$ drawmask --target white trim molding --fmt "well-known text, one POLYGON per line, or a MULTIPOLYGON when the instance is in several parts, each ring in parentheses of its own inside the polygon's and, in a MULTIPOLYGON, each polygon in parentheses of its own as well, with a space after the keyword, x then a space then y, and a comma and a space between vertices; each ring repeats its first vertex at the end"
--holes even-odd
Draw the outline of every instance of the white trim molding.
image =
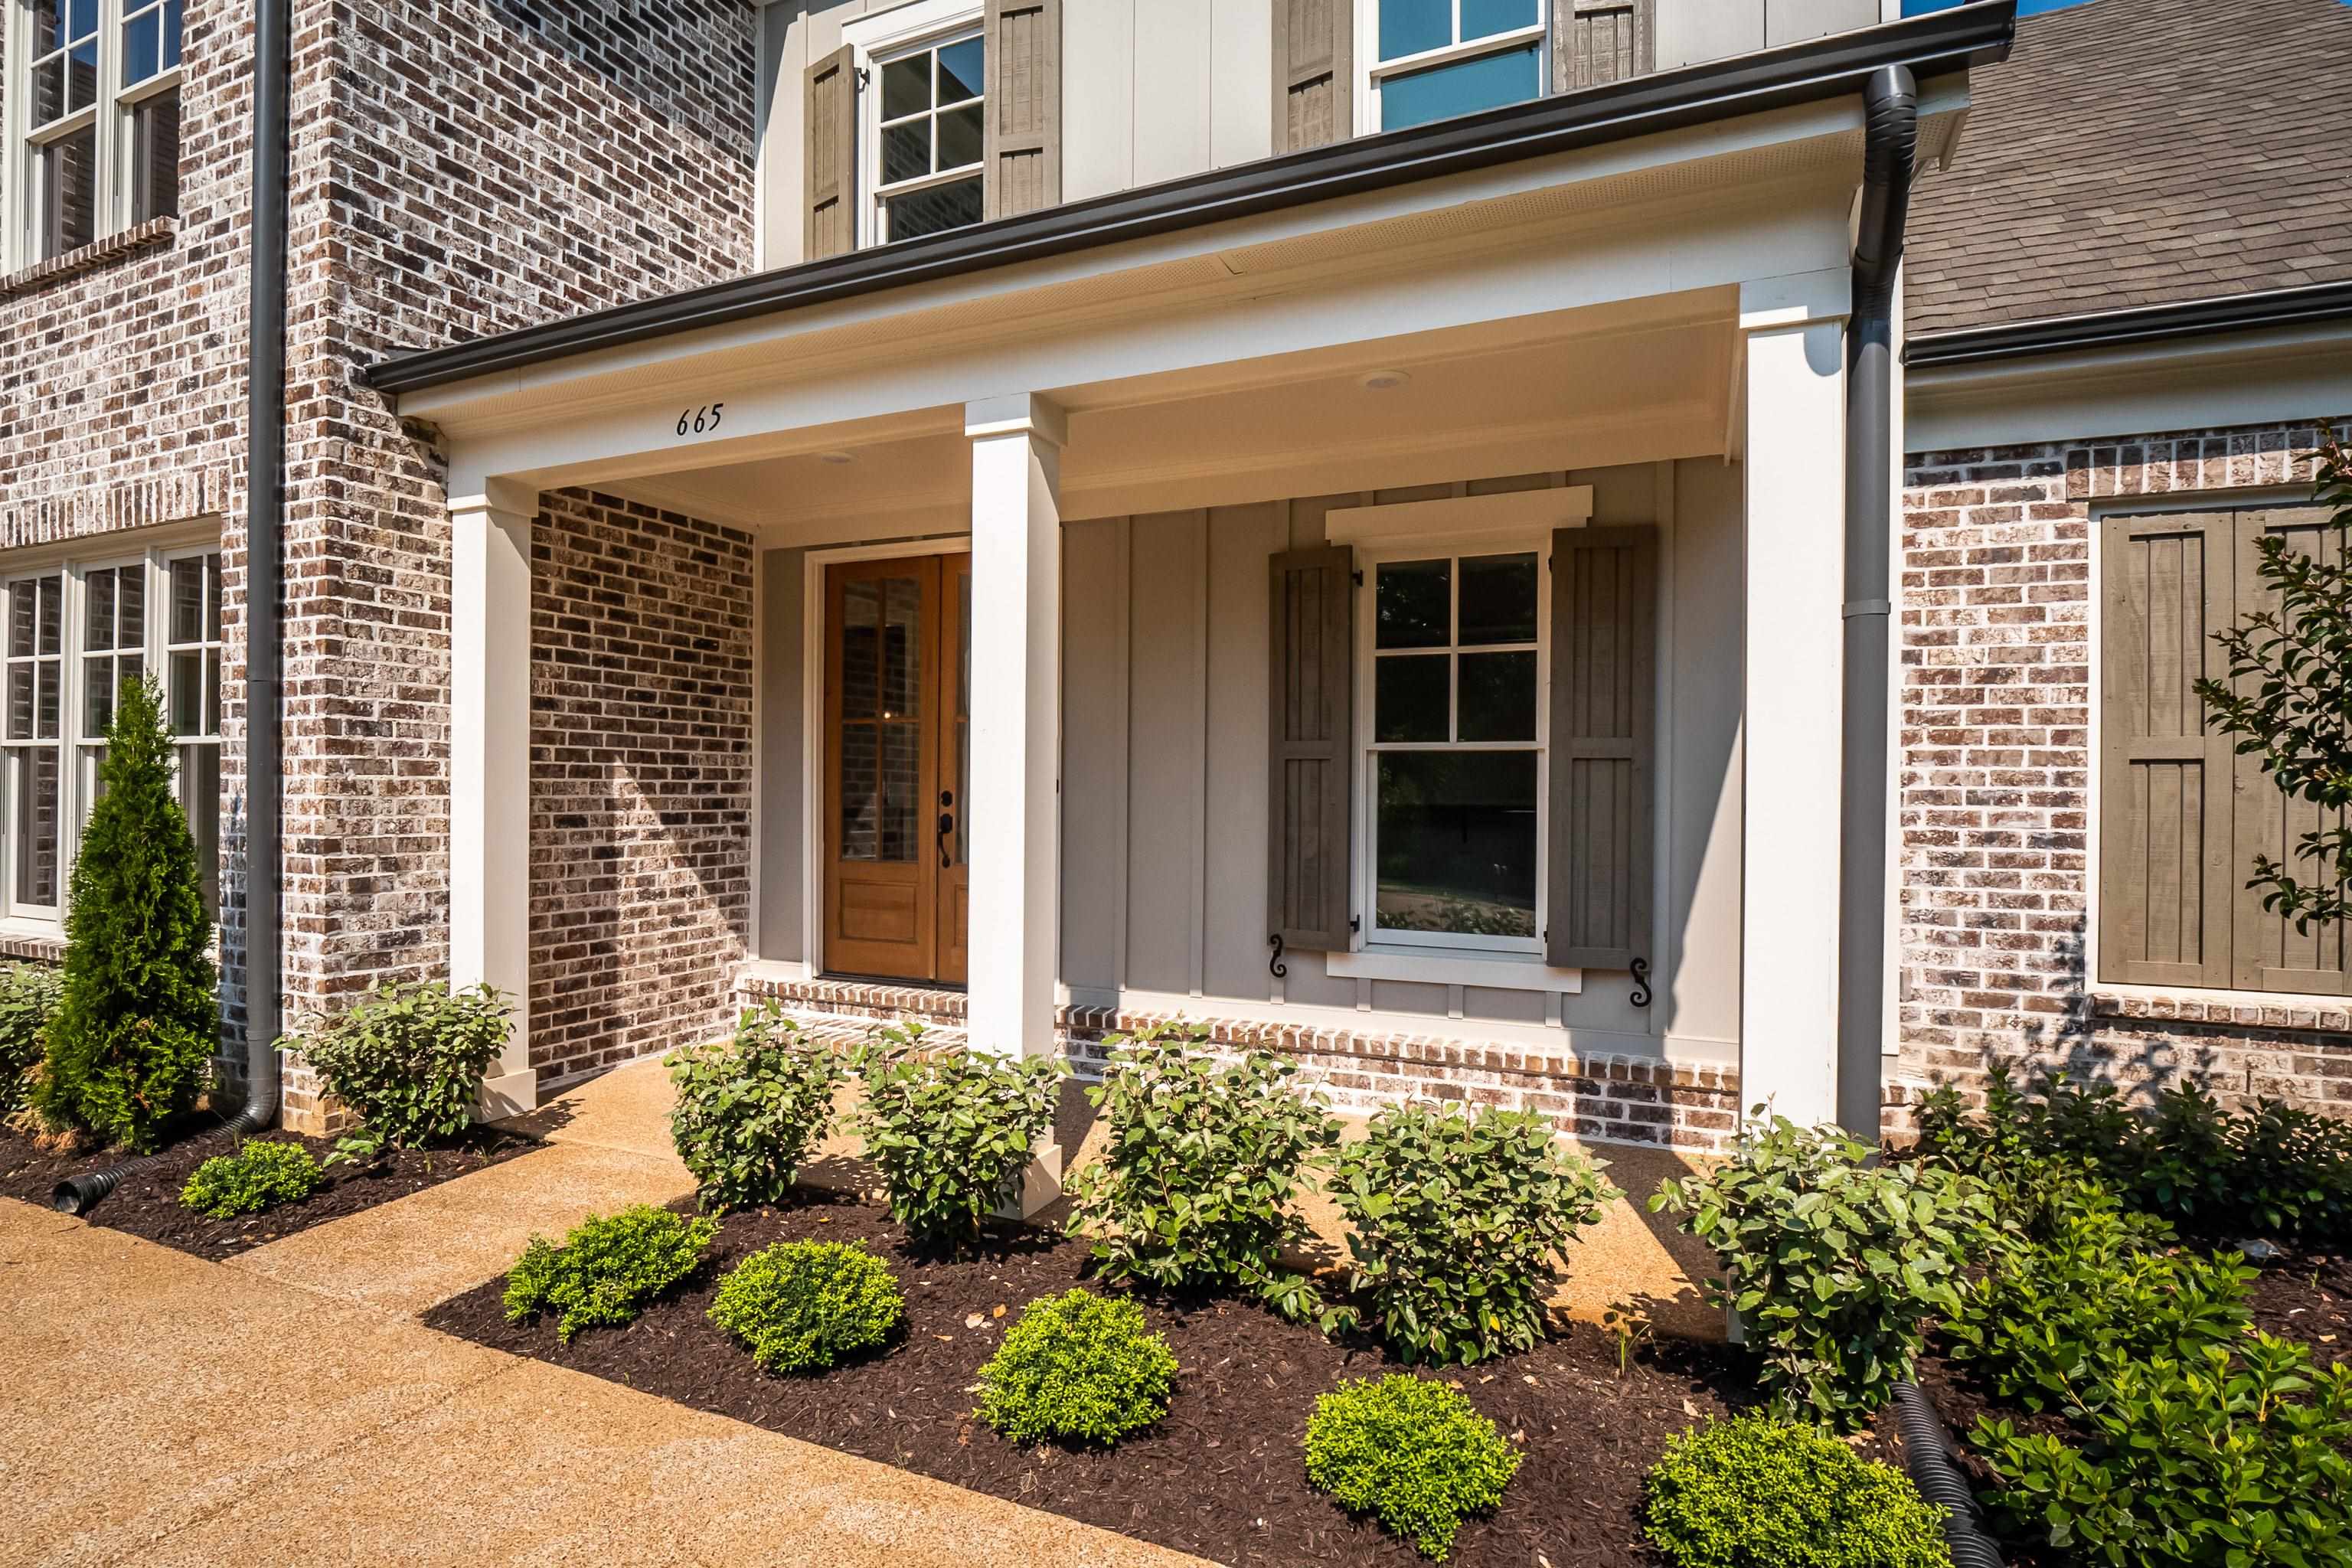
POLYGON ((1593 513, 1593 489, 1588 485, 1509 491, 1501 493, 1332 509, 1325 515, 1328 542, 1364 547, 1424 542, 1454 548, 1470 548, 1491 542, 1524 544, 1532 531, 1588 525, 1593 513))

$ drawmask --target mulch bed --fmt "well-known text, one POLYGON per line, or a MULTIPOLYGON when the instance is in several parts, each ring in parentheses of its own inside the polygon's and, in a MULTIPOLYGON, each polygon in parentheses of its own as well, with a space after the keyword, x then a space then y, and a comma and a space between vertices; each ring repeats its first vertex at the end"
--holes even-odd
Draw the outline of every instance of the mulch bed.
MULTIPOLYGON (((220 1119, 203 1114, 189 1121, 155 1163, 130 1175, 87 1215, 89 1221, 215 1261, 503 1162, 541 1145, 534 1139, 478 1125, 451 1145, 423 1151, 390 1152, 362 1168, 342 1163, 325 1171, 326 1184, 309 1199, 254 1215, 216 1221, 183 1207, 179 1194, 189 1175, 205 1158, 234 1152, 235 1143, 221 1129, 220 1119)), ((0 1194, 48 1207, 55 1185, 69 1176, 109 1168, 127 1157, 116 1151, 47 1153, 23 1132, 0 1128, 0 1194)), ((262 1137, 300 1143, 320 1161, 333 1151, 333 1142, 273 1130, 262 1137)))
MULTIPOLYGON (((1230 1564, 1420 1563, 1414 1551, 1306 1484, 1301 1441, 1315 1398, 1342 1380, 1397 1370, 1378 1347, 1287 1324, 1250 1303, 1146 1300, 1152 1326, 1166 1334, 1182 1369, 1167 1419, 1108 1453, 1018 1447, 973 1417, 975 1375, 1027 1301, 1082 1282, 1087 1246, 1030 1227, 1005 1227, 978 1257, 952 1263, 915 1258, 887 1214, 850 1198, 812 1193, 792 1206, 731 1215, 691 1287, 621 1330, 586 1331, 562 1346, 551 1321, 509 1326, 497 1279, 433 1309, 425 1322, 478 1342, 551 1362, 786 1434, 1230 1564), (813 1378, 769 1376, 705 1318, 719 1276, 742 1256, 778 1240, 864 1241, 892 1264, 908 1298, 905 1337, 882 1353, 813 1378)), ((1654 1564, 1634 1521, 1640 1479, 1671 1435, 1727 1409, 1738 1394, 1727 1352, 1669 1342, 1642 1348, 1622 1379, 1612 1341, 1580 1324, 1530 1353, 1434 1374, 1454 1382, 1520 1447, 1525 1459, 1496 1515, 1465 1523, 1450 1561, 1474 1568, 1654 1564)))

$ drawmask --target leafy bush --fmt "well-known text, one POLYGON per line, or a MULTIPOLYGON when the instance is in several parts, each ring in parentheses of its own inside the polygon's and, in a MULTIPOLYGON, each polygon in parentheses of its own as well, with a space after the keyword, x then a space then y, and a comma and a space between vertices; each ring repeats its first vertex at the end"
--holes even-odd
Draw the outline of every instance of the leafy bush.
POLYGON ((1959 1287, 1958 1302, 1941 1326, 1950 1358, 1975 1369, 1999 1396, 2034 1411, 2061 1407, 2102 1383, 2112 1366, 2159 1357, 2181 1361, 2242 1338, 2250 1321, 2249 1292, 2257 1269, 2225 1257, 2203 1258, 2174 1249, 2175 1233, 2155 1216, 2126 1213, 2098 1188, 2080 1188, 2052 1239, 2003 1250, 1980 1277, 1959 1287))
POLYGON ((1990 1500, 2012 1527, 2084 1563, 2130 1568, 2198 1568, 2275 1563, 2299 1568, 2352 1559, 2352 1363, 2315 1369, 2307 1348, 2262 1334, 2238 1347, 2208 1346, 2191 1357, 2109 1364, 2097 1387, 2069 1402, 2067 1415, 2093 1441, 2083 1447, 2052 1433, 2021 1434, 2011 1421, 1979 1418, 1969 1440, 2004 1483, 1990 1500))
POLYGON ((1160 1419, 1166 1409, 1179 1363, 1163 1337, 1148 1331, 1143 1312, 1135 1303, 1076 1289, 1029 1302, 996 1352, 980 1370, 981 1404, 978 1414, 1004 1436, 1022 1442, 1058 1441, 1110 1444, 1160 1419))
POLYGON ((1306 1241, 1308 1228, 1290 1206, 1306 1173, 1338 1142, 1340 1123, 1324 1111, 1319 1097, 1301 1096, 1288 1086, 1297 1065, 1272 1053, 1254 1052, 1223 1068, 1205 1054, 1208 1030, 1159 1026, 1125 1037, 1107 1081, 1086 1091, 1104 1114, 1108 1134, 1103 1159, 1076 1173, 1068 1188, 1076 1200, 1068 1232, 1094 1236, 1093 1256, 1106 1279, 1142 1279, 1161 1287, 1244 1288, 1294 1321, 1312 1315, 1321 1305, 1311 1282, 1279 1263, 1283 1247, 1306 1241))
POLYGON ((1408 1103, 1382 1110, 1371 1120, 1365 1139, 1342 1147, 1331 1192, 1351 1226, 1352 1284, 1364 1293, 1382 1335, 1406 1360, 1469 1363, 1532 1346, 1544 1335, 1546 1301, 1562 1275, 1561 1252, 1621 1194, 1598 1173, 1602 1165, 1560 1150, 1549 1120, 1534 1113, 1486 1110, 1472 1114, 1408 1103))
POLYGON ((1664 1184, 1651 1204, 1680 1215, 1683 1227, 1715 1248, 1731 1278, 1710 1284, 1714 1298, 1739 1312, 1748 1343, 1761 1357, 1760 1382, 1786 1410, 1849 1428, 1884 1403, 1894 1382, 1908 1379, 1929 1316, 1955 1310, 1959 1270, 1989 1239, 1994 1217, 1987 1188, 1934 1163, 1869 1163, 1874 1150, 1830 1127, 1805 1129, 1778 1117, 1743 1130, 1734 1158, 1716 1171, 1664 1184))
POLYGON ((650 1303, 690 1277, 718 1230, 717 1221, 703 1217, 686 1218, 666 1209, 638 1204, 607 1217, 592 1215, 568 1234, 560 1247, 534 1235, 509 1275, 504 1304, 509 1321, 521 1322, 549 1310, 558 1313, 559 1338, 565 1342, 583 1328, 626 1325, 650 1303))
POLYGON ((859 1058, 866 1097, 854 1120, 867 1154, 884 1175, 891 1212, 920 1247, 959 1247, 975 1240, 986 1215, 1016 1199, 1036 1145, 1053 1128, 1063 1064, 1052 1058, 1003 1058, 962 1049, 924 1047, 919 1026, 877 1029, 877 1039, 859 1058))
POLYGON ((708 1318, 747 1347, 758 1365, 780 1373, 827 1369, 849 1355, 881 1345, 903 1319, 904 1299, 897 1280, 884 1261, 859 1245, 805 1241, 773 1245, 745 1258, 721 1280, 708 1318))
POLYGON ((683 1049, 669 1061, 676 1098, 670 1124, 677 1152, 700 1186, 704 1202, 728 1207, 781 1202, 830 1121, 834 1093, 845 1072, 840 1056, 829 1045, 810 1038, 772 1003, 744 1015, 731 1040, 683 1049))
POLYGON ((37 1069, 46 1050, 46 1028, 62 995, 63 975, 57 968, 19 963, 0 970, 0 1121, 15 1115, 28 1104, 37 1069))
POLYGON ((1750 1412, 1684 1432, 1672 1439, 1644 1480, 1643 1523, 1646 1536, 1676 1568, 1947 1568, 1951 1560, 1941 1528, 1946 1510, 1923 1500, 1906 1477, 1885 1464, 1866 1461, 1817 1428, 1750 1412))
POLYGON ((412 1148, 463 1132, 469 1125, 484 1074, 507 1043, 509 1007, 495 989, 484 984, 453 992, 440 983, 383 986, 334 1019, 281 1044, 302 1054, 332 1092, 370 1131, 395 1148, 412 1148))
POLYGON ((1306 1430, 1306 1463, 1309 1481, 1355 1512, 1370 1512, 1387 1529, 1411 1541, 1423 1555, 1441 1561, 1446 1557, 1463 1519, 1496 1507, 1520 1463, 1520 1456, 1457 1388, 1402 1373, 1349 1382, 1318 1398, 1306 1430))
POLYGON ((34 1095, 36 1111, 51 1126, 86 1129, 134 1151, 152 1150, 172 1121, 192 1109, 206 1084, 219 1034, 212 923, 203 905, 197 853, 175 792, 174 752, 152 680, 124 680, 115 700, 98 788, 68 888, 63 990, 47 1028, 45 1061, 34 1095))
POLYGON ((306 1199, 322 1184, 320 1168, 308 1151, 299 1144, 279 1141, 248 1141, 233 1155, 215 1155, 201 1163, 184 1185, 180 1199, 184 1206, 213 1218, 225 1218, 262 1211, 278 1205, 306 1199))

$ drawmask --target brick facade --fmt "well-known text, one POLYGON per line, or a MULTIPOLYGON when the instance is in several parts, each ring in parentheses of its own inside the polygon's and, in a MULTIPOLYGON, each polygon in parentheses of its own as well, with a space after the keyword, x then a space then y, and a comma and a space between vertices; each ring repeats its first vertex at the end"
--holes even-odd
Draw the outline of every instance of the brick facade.
POLYGON ((1912 1089, 1937 1080, 1976 1081, 1993 1059, 2116 1081, 2137 1092, 2192 1077, 2230 1100, 2265 1096, 2352 1113, 2352 1017, 2340 1001, 2208 993, 2177 995, 2095 984, 2085 965, 2092 903, 2093 509, 2106 498, 2170 495, 2221 500, 2268 487, 2309 487, 2320 430, 2312 423, 1913 456, 1906 475, 1903 553, 1901 781, 1901 1070, 1912 1089))

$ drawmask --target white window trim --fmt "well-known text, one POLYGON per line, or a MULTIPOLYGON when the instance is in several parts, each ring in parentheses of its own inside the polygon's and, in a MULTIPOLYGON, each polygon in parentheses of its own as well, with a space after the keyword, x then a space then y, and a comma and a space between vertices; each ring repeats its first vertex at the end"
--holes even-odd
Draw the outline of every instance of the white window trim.
MULTIPOLYGON (((880 219, 884 193, 880 174, 880 69, 893 59, 981 33, 985 22, 984 5, 970 0, 915 0, 910 4, 843 25, 843 39, 855 49, 854 58, 861 75, 858 89, 857 218, 859 249, 880 244, 880 219)), ((983 162, 891 184, 887 195, 900 196, 936 184, 985 174, 983 162)))
MULTIPOLYGON (((1549 748, 1549 744, 1551 580, 1549 531, 1535 526, 1513 530, 1393 534, 1358 549, 1356 699, 1352 895, 1356 921, 1350 952, 1399 961, 1360 976, 1486 985, 1524 969, 1526 977, 1517 988, 1565 991, 1570 974, 1580 990, 1581 971, 1552 970, 1543 964, 1548 901, 1549 748), (1377 758, 1386 751, 1528 750, 1525 742, 1442 742, 1403 747, 1374 742, 1377 569, 1381 563, 1437 557, 1533 552, 1538 562, 1536 736, 1535 937, 1484 937, 1435 932, 1383 931, 1377 927, 1377 758), (1437 965, 1462 965, 1467 960, 1482 977, 1456 980, 1437 965)), ((1341 964, 1341 955, 1332 954, 1326 963, 1341 964)), ((1408 504, 1446 507, 1443 502, 1408 504)))
MULTIPOLYGON (((1531 41, 1548 46, 1539 51, 1538 96, 1548 96, 1551 90, 1549 59, 1551 0, 1538 0, 1538 21, 1530 26, 1383 61, 1378 58, 1380 0, 1355 0, 1356 134, 1379 134, 1382 126, 1380 96, 1384 79, 1527 46, 1531 41)), ((1454 0, 1454 31, 1459 37, 1461 0, 1454 0)))
POLYGON ((0 174, 0 274, 37 263, 32 237, 34 156, 39 146, 95 122, 97 183, 92 218, 92 242, 103 241, 129 226, 132 194, 131 113, 142 100, 181 87, 184 74, 184 34, 182 62, 136 84, 123 84, 122 0, 98 0, 97 35, 99 84, 92 105, 45 128, 36 142, 30 122, 31 7, 28 0, 0 0, 7 5, 5 58, 0 58, 5 114, 0 131, 5 139, 5 165, 0 174))

